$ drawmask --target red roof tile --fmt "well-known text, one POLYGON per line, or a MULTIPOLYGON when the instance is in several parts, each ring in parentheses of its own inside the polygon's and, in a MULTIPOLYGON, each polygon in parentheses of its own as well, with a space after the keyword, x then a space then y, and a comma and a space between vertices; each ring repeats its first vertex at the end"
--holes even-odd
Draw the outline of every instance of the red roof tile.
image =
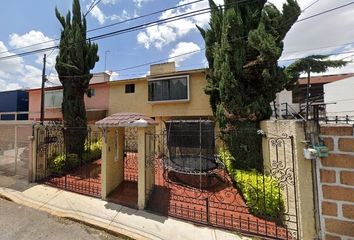
POLYGON ((153 125, 157 125, 157 122, 153 119, 144 115, 137 113, 116 113, 97 122, 96 123, 97 126, 102 127, 145 127, 153 125))
MULTIPOLYGON (((317 76, 311 77, 310 83, 313 84, 328 83, 337 81, 354 76, 354 73, 349 73, 347 74, 330 75, 324 76, 317 76)), ((301 85, 306 85, 307 83, 307 77, 306 77, 298 79, 298 83, 301 85)))

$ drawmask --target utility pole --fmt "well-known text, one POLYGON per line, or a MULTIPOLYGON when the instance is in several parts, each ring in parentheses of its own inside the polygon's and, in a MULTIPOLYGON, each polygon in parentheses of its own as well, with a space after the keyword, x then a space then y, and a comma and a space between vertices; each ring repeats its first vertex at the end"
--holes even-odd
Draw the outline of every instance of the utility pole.
POLYGON ((107 69, 107 53, 111 53, 109 52, 111 51, 107 50, 105 52, 105 58, 104 67, 104 71, 108 70, 107 69))
POLYGON ((44 121, 44 105, 45 101, 44 96, 44 90, 46 79, 46 54, 44 54, 43 61, 42 79, 41 90, 41 101, 40 118, 40 124, 43 125, 44 121))
POLYGON ((310 85, 310 81, 311 77, 310 75, 311 67, 310 69, 310 64, 308 61, 308 67, 307 71, 308 75, 307 87, 306 96, 306 120, 310 119, 309 118, 309 100, 310 90, 309 92, 310 85))

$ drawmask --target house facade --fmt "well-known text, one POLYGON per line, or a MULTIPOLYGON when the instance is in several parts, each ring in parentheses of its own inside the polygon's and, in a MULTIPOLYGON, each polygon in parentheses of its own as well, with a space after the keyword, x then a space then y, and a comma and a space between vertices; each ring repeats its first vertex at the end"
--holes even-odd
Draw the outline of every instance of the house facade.
MULTIPOLYGON (((105 73, 94 74, 94 75, 90 82, 91 97, 87 97, 85 94, 85 101, 87 117, 89 123, 93 123, 96 121, 106 117, 107 112, 108 108, 109 92, 109 86, 108 84, 110 76, 105 73)), ((45 89, 45 93, 44 97, 45 111, 44 117, 46 121, 59 121, 63 119, 61 109, 63 98, 63 89, 62 85, 57 87, 50 87, 45 89)), ((28 90, 29 102, 29 120, 37 121, 40 120, 41 92, 41 88, 28 90)))
POLYGON ((139 78, 126 80, 112 81, 109 84, 109 108, 108 116, 117 113, 129 112, 140 113, 153 118, 161 126, 164 121, 174 119, 178 120, 193 119, 211 119, 213 115, 210 105, 209 96, 205 94, 204 89, 206 85, 206 69, 198 69, 183 71, 176 71, 174 62, 164 64, 152 65, 150 68, 150 75, 143 78, 139 78))
POLYGON ((324 85, 324 101, 327 105, 326 106, 326 115, 329 117, 335 117, 344 118, 347 116, 353 119, 354 113, 354 99, 353 95, 354 83, 354 76, 324 85))
POLYGON ((0 120, 27 120, 28 118, 29 103, 28 94, 26 91, 22 90, 12 90, 14 91, 10 91, 0 92, 0 120))
MULTIPOLYGON (((304 77, 299 79, 297 83, 293 90, 284 90, 277 94, 275 102, 278 117, 282 118, 286 118, 294 114, 298 113, 303 114, 305 113, 307 88, 308 79, 304 77)), ((310 81, 309 92, 309 103, 324 103, 325 97, 324 99, 325 91, 325 85, 339 81, 354 76, 353 72, 347 74, 327 75, 319 76, 315 76, 311 77, 310 81)))

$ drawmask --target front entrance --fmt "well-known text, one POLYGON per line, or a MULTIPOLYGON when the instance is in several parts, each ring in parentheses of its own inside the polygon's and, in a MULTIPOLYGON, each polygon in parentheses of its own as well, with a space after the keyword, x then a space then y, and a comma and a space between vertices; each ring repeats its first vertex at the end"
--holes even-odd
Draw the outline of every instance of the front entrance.
POLYGON ((109 201, 133 208, 137 208, 138 196, 138 134, 138 128, 134 127, 125 127, 124 130, 124 135, 123 139, 124 143, 123 148, 123 181, 109 194, 107 198, 109 201))
MULTIPOLYGON (((288 136, 272 138, 266 136, 267 146, 269 150, 269 164, 265 162, 265 168, 263 172, 244 171, 238 170, 239 174, 236 182, 231 176, 223 163, 219 159, 215 168, 203 158, 212 153, 206 153, 206 143, 202 141, 209 136, 200 131, 200 143, 199 150, 188 148, 184 142, 193 138, 190 133, 178 133, 176 138, 184 141, 179 143, 171 140, 173 134, 166 132, 161 134, 146 134, 146 144, 148 149, 146 159, 146 166, 154 168, 154 183, 152 188, 146 189, 148 210, 165 216, 169 216, 201 224, 208 225, 233 231, 241 232, 256 236, 274 239, 298 239, 298 228, 296 202, 293 149, 293 138, 288 136), (269 194, 279 195, 278 201, 269 204, 269 194), (274 211, 267 211, 267 209, 274 209, 274 211)), ((217 157, 213 152, 212 157, 217 157)))

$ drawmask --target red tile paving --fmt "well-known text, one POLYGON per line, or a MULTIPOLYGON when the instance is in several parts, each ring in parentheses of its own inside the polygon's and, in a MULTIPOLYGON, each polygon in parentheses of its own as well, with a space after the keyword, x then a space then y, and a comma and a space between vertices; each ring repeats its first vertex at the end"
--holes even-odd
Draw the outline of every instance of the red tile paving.
MULTIPOLYGON (((221 170, 215 172, 215 175, 211 178, 181 174, 171 172, 166 175, 163 168, 161 159, 157 159, 155 167, 155 186, 149 198, 147 205, 147 209, 166 216, 170 216, 194 222, 198 224, 204 224, 222 228, 275 239, 295 239, 287 228, 277 224, 252 215, 244 200, 235 187, 231 184, 227 175, 221 170), (175 181, 187 183, 192 187, 184 186, 174 183, 175 181)), ((100 168, 101 160, 92 163, 94 165, 89 168, 91 173, 89 178, 82 178, 83 169, 78 169, 75 172, 63 177, 53 177, 48 182, 71 191, 99 197, 101 192, 100 179, 100 174, 96 174, 100 168)), ((137 181, 131 181, 131 179, 137 179, 137 157, 136 153, 128 153, 125 160, 125 181, 119 186, 109 195, 108 200, 117 203, 131 207, 136 208, 137 200, 137 181)))
POLYGON ((63 176, 64 175, 58 176, 52 175, 47 178, 43 180, 45 184, 64 189, 70 191, 86 195, 97 197, 101 198, 101 160, 98 160, 88 165, 83 166, 68 174, 63 176))

